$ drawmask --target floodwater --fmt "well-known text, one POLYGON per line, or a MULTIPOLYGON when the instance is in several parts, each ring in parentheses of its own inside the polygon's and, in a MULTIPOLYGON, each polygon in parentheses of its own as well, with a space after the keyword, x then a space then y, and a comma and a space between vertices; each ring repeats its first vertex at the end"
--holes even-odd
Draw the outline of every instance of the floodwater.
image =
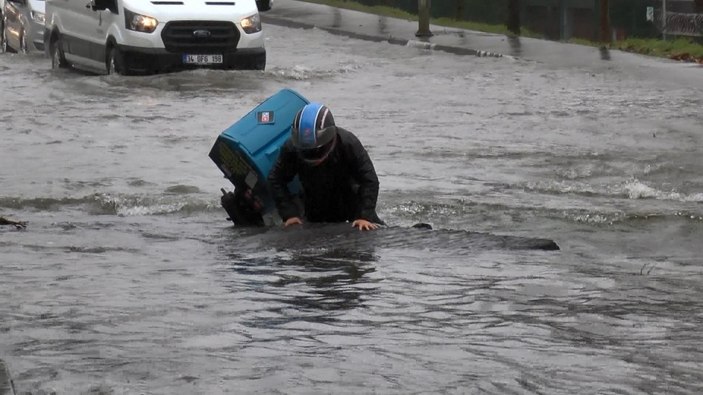
POLYGON ((0 228, 0 358, 6 362, 20 394, 173 394, 277 393, 296 394, 420 393, 681 394, 703 392, 703 112, 703 77, 672 63, 635 57, 626 67, 605 60, 573 69, 518 59, 469 57, 348 39, 318 31, 268 26, 269 63, 265 72, 196 71, 154 76, 121 78, 52 70, 43 56, 0 54, 0 216, 29 221, 26 231, 0 228), (328 105, 341 125, 355 132, 368 148, 380 178, 379 214, 389 224, 404 226, 427 221, 436 228, 555 239, 561 251, 459 250, 416 242, 349 252, 310 242, 310 248, 282 249, 256 242, 256 236, 231 227, 219 205, 220 187, 231 187, 207 155, 218 134, 267 97, 286 87, 328 105))

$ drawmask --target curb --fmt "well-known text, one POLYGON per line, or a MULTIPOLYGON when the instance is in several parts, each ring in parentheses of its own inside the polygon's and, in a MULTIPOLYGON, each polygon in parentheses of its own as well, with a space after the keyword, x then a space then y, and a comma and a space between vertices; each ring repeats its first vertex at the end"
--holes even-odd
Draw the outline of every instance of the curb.
POLYGON ((467 48, 457 47, 444 45, 417 40, 406 40, 405 46, 418 48, 432 50, 436 50, 450 53, 458 55, 471 55, 481 57, 494 57, 499 58, 504 56, 503 54, 486 51, 467 48))
POLYGON ((465 55, 483 57, 488 57, 503 58, 503 54, 474 49, 444 45, 418 40, 401 39, 390 35, 386 37, 375 35, 369 35, 328 27, 323 27, 309 23, 294 21, 293 20, 262 15, 262 22, 280 26, 307 29, 319 29, 329 33, 361 40, 376 42, 387 42, 391 44, 429 50, 435 50, 449 53, 457 55, 465 55))

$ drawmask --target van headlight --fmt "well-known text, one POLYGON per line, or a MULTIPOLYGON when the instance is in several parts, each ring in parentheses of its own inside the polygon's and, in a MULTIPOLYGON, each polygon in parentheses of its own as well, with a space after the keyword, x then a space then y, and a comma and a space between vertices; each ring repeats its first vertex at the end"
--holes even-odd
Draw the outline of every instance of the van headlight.
POLYGON ((245 33, 250 34, 258 32, 262 30, 260 17, 258 13, 245 18, 240 21, 241 26, 245 33))
POLYGON ((156 28, 158 24, 158 20, 152 17, 135 13, 124 8, 126 28, 130 30, 147 33, 152 33, 156 28))
POLYGON ((33 11, 32 10, 30 14, 32 19, 37 23, 41 25, 44 25, 45 23, 45 14, 41 12, 33 11))

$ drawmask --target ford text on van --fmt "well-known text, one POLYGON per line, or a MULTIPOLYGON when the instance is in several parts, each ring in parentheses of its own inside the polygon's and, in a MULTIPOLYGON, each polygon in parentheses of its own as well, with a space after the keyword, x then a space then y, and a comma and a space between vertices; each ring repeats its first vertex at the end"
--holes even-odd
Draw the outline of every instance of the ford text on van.
POLYGON ((45 45, 52 61, 52 68, 74 67, 102 73, 117 74, 149 73, 196 67, 210 67, 264 70, 266 62, 266 53, 260 19, 255 0, 46 0, 46 27, 44 35, 45 45))

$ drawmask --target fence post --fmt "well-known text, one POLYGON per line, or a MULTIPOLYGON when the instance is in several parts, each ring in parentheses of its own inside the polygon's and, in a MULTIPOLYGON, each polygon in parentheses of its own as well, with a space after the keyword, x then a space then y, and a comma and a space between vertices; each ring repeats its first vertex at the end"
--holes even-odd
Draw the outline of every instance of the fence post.
POLYGON ((520 13, 521 9, 520 0, 509 0, 508 4, 508 8, 507 29, 515 35, 520 35, 521 31, 521 20, 520 13))
POLYGON ((431 32, 429 27, 430 15, 431 0, 418 0, 418 15, 419 19, 418 30, 416 33, 416 37, 429 37, 433 35, 431 32))
POLYGON ((667 15, 666 4, 666 0, 662 0, 662 28, 663 40, 665 41, 667 40, 667 36, 666 32, 667 28, 667 15))

